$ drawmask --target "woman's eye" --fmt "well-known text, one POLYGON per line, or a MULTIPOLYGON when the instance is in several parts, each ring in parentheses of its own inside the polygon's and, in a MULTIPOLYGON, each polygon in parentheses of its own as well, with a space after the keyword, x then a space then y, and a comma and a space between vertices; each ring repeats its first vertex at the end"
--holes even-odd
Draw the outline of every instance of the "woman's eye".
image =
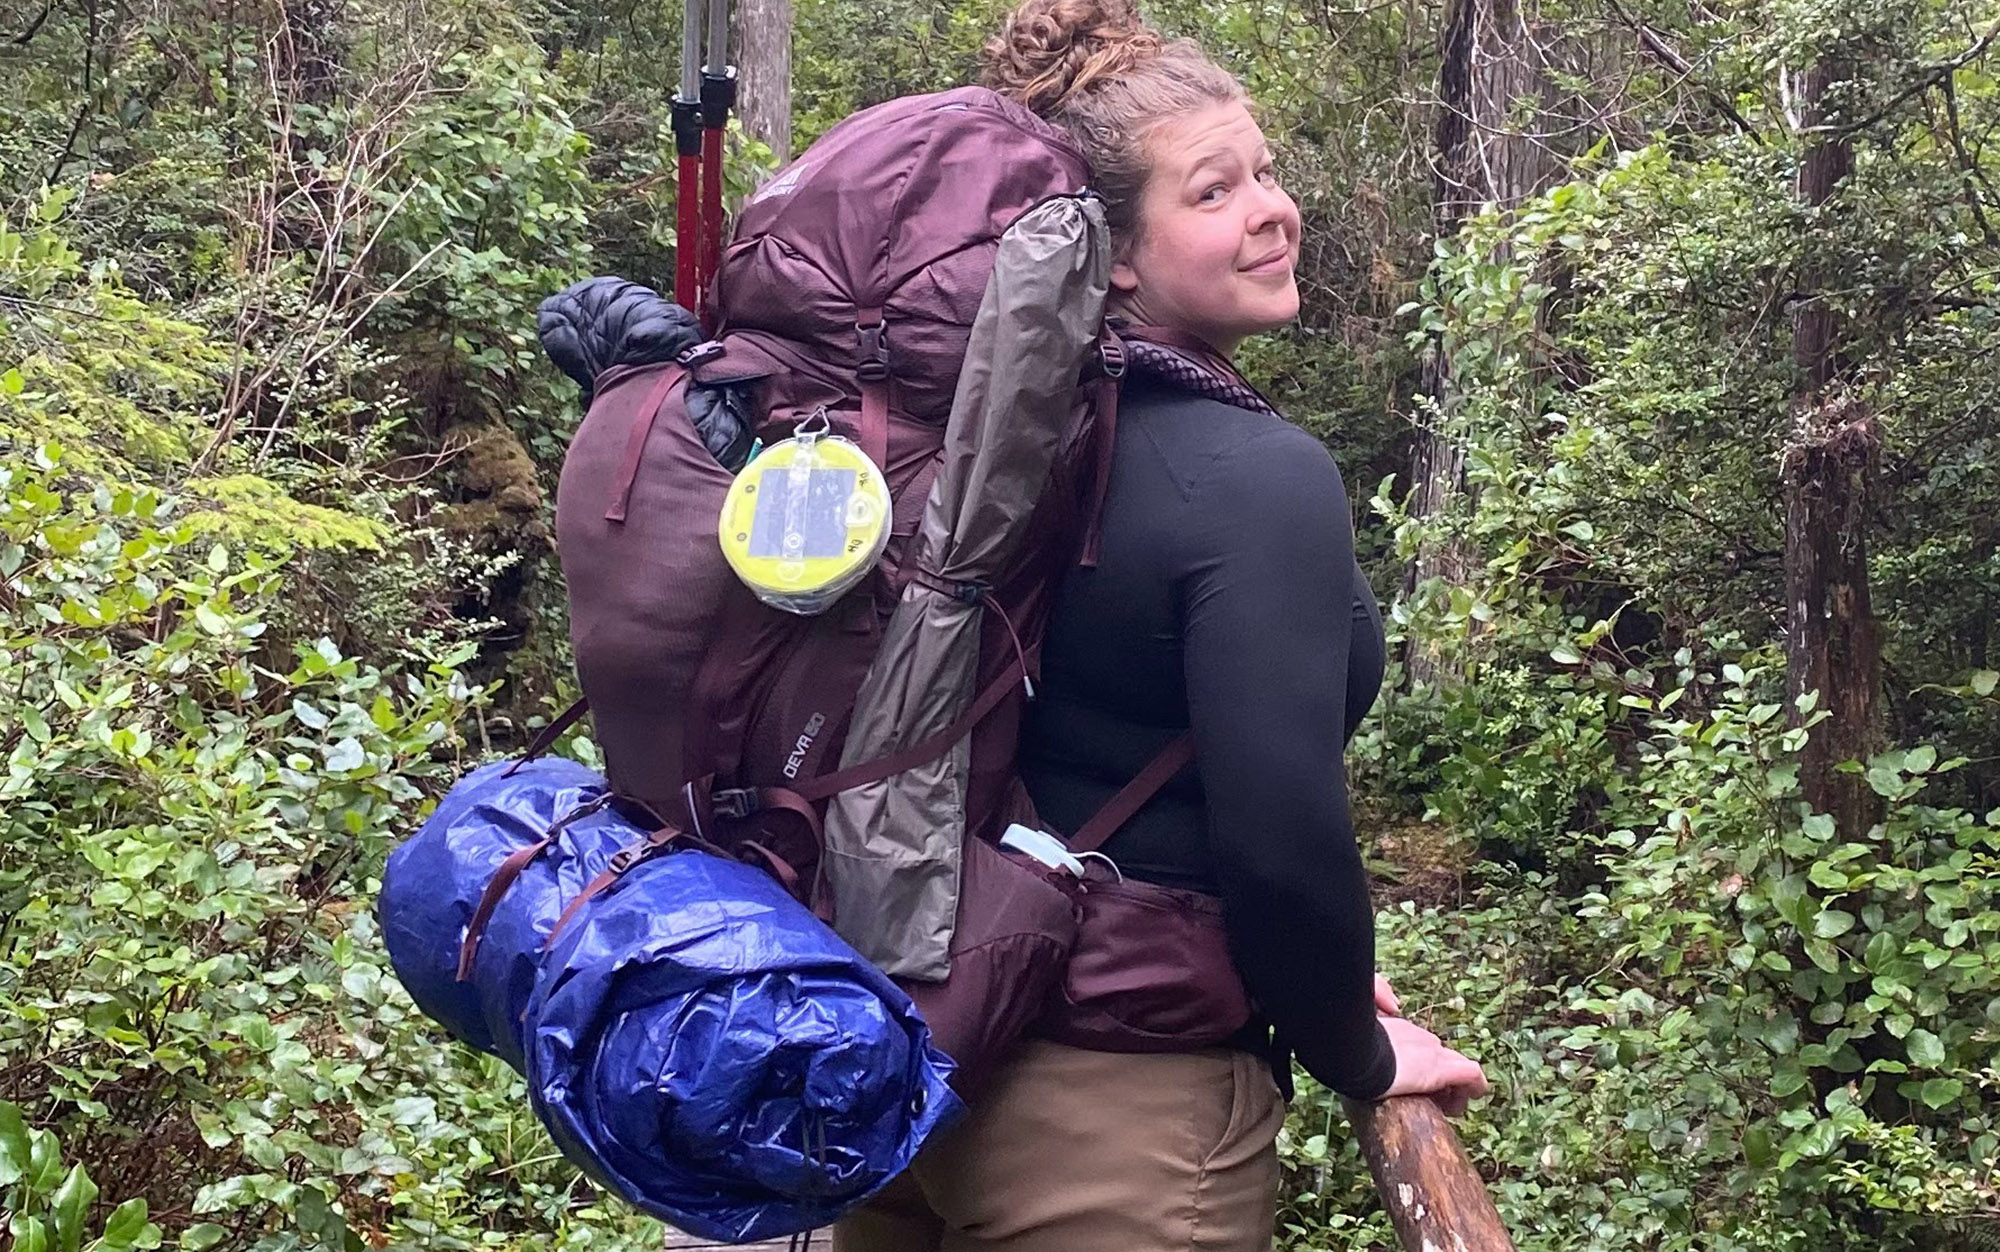
POLYGON ((1200 202, 1207 203, 1218 200, 1228 191, 1227 184, 1218 183, 1210 186, 1201 193, 1200 202))
POLYGON ((1274 185, 1277 181, 1277 176, 1274 167, 1266 167, 1258 172, 1259 180, 1274 185))

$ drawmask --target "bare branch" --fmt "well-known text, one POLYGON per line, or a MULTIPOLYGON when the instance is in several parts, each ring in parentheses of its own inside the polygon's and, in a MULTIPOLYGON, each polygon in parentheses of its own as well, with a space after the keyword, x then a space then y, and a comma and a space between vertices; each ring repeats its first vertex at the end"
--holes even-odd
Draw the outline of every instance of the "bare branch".
POLYGON ((16 46, 25 46, 31 42, 57 7, 57 0, 45 0, 41 11, 31 22, 25 30, 10 41, 16 46))

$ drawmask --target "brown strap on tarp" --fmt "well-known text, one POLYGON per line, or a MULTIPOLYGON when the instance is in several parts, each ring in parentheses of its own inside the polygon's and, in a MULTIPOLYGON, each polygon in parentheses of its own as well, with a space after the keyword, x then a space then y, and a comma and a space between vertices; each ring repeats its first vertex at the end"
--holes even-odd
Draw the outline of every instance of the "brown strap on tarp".
POLYGON ((631 495, 646 443, 658 414, 675 387, 683 382, 687 375, 686 369, 677 363, 664 369, 636 411, 617 479, 612 502, 604 515, 605 521, 625 522, 631 495))
POLYGON ((560 736, 571 728, 587 714, 589 707, 587 699, 579 698, 560 713, 557 717, 538 732, 523 755, 518 759, 503 773, 502 777, 510 777, 524 765, 540 757, 549 751, 560 736))
POLYGON ((498 904, 528 865, 552 844, 564 829, 574 822, 598 812, 613 801, 613 793, 607 791, 596 798, 572 809, 556 820, 541 839, 516 850, 500 864, 484 890, 462 940, 457 980, 463 982, 470 978, 480 940, 498 904))
POLYGON ((571 920, 584 905, 612 886, 631 868, 655 855, 677 840, 685 837, 683 832, 677 828, 669 826, 651 832, 641 841, 614 854, 607 866, 571 900, 556 920, 544 944, 545 949, 552 946, 571 920))
POLYGON ((547 837, 521 848, 503 860, 488 883, 469 923, 462 943, 455 981, 462 982, 470 980, 480 939, 498 904, 529 863, 550 845, 552 838, 547 837))
POLYGON ((1194 742, 1191 730, 1175 738, 1151 761, 1065 842, 1072 853, 1094 852, 1130 819, 1194 758, 1194 742))

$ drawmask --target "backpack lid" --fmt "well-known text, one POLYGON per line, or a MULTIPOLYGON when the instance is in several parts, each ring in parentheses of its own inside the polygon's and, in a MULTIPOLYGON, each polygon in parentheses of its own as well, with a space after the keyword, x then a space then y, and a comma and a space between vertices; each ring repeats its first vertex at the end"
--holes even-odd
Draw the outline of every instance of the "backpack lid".
POLYGON ((867 365, 883 345, 898 409, 912 418, 944 422, 1000 237, 1022 214, 1053 195, 1076 194, 1086 186, 1087 166, 1072 139, 1026 109, 985 88, 970 87, 887 102, 848 117, 766 184, 746 204, 714 286, 714 325, 736 355, 739 341, 785 340, 803 366, 843 385, 867 365), (882 323, 880 343, 860 331, 865 320, 882 323))

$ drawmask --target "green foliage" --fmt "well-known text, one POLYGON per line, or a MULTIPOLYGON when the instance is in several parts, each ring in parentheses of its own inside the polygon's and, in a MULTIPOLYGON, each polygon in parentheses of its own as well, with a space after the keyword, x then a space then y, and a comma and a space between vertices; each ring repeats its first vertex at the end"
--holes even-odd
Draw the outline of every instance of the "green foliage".
MULTIPOLYGON (((1359 743, 1360 779, 1374 793, 1477 840, 1504 864, 1473 873, 1467 909, 1386 919, 1384 969, 1445 1007, 1439 1029, 1506 1078, 1467 1130, 1475 1158, 1509 1163, 1496 1190, 1523 1247, 1761 1248, 1947 1246, 1996 1212, 2000 1032, 2000 810, 1994 809, 1993 713, 1983 625, 2000 585, 1990 564, 1992 413, 1961 388, 1992 389, 1990 322, 1945 293, 1981 289, 1998 245, 1964 197, 1941 193, 1957 156, 1887 122, 1860 135, 1850 211, 1802 212, 1791 193, 1800 144, 1775 115, 1751 112, 1766 135, 1683 135, 1588 155, 1566 182, 1510 212, 1487 211, 1439 247, 1414 302, 1411 349, 1443 352, 1452 389, 1423 415, 1462 444, 1469 490, 1445 513, 1418 520, 1386 481, 1373 504, 1405 561, 1426 545, 1456 544, 1465 576, 1414 587, 1391 608, 1392 634, 1425 647, 1451 679, 1398 694, 1359 743), (1800 802, 1798 754, 1825 714, 1786 688, 1779 462, 1796 384, 1788 309, 1809 256, 1843 274, 1844 368, 1884 433, 1870 554, 1889 674, 1888 750, 1849 765, 1885 803, 1881 825, 1847 834, 1800 802), (1537 972, 1487 975, 1480 943, 1511 930, 1529 950, 1556 954, 1537 972)), ((1853 90, 1866 100, 1891 99, 1897 60, 1935 48, 1937 10, 1916 4, 1847 15, 1871 43, 1853 90)), ((1749 10, 1726 39, 1795 65, 1797 35, 1833 31, 1830 12, 1760 30, 1749 10)), ((1990 107, 1990 83, 1973 77, 1958 120, 1990 107)), ((1296 1247, 1336 1223, 1308 1207, 1296 1247)), ((1330 1195, 1364 1195, 1350 1167, 1330 1195)))
POLYGON ((160 1227, 148 1220, 148 1205, 142 1197, 127 1200, 109 1211, 93 1238, 89 1219, 100 1190, 81 1163, 64 1170, 59 1144, 54 1132, 29 1127, 20 1106, 0 1100, 0 1216, 17 1252, 123 1252, 160 1247, 162 1239, 160 1227))
POLYGON ((14 226, 0 213, 0 363, 0 437, 26 446, 51 439, 78 450, 78 469, 131 483, 189 460, 201 439, 200 404, 218 383, 226 353, 202 328, 134 296, 122 286, 116 264, 88 265, 66 238, 59 224, 74 195, 67 187, 43 194, 28 219, 14 226))
POLYGON ((587 218, 593 190, 583 167, 589 144, 568 119, 536 49, 503 43, 476 54, 458 53, 436 70, 437 92, 411 112, 384 187, 375 193, 379 213, 357 220, 357 234, 381 231, 377 263, 392 273, 414 273, 409 297, 381 314, 384 324, 437 337, 441 363, 500 413, 514 397, 511 381, 546 375, 532 331, 534 307, 549 293, 592 270, 587 218))
MULTIPOLYGON (((0 1088, 40 1123, 61 1127, 93 1172, 149 1199, 181 1247, 312 1245, 351 1248, 385 1240, 472 1246, 491 1223, 559 1234, 574 1183, 528 1115, 517 1081, 499 1064, 439 1045, 392 978, 370 908, 387 846, 425 810, 424 790, 462 769, 455 724, 482 697, 457 675, 468 648, 395 673, 360 664, 322 641, 280 657, 265 646, 267 614, 286 591, 282 562, 214 542, 177 516, 173 499, 138 490, 64 491, 56 458, 43 454, 39 466, 0 471, 0 564, 9 580, 0 611, 0 720, 9 726, 0 886, 0 1088)), ((52 1146, 34 1147, 34 1196, 16 1202, 18 1232, 50 1205, 52 1246, 73 1247, 90 1185, 81 1166, 66 1190, 50 1190, 52 1146)), ((145 1209, 127 1207, 104 1218, 108 1249, 145 1209)))
MULTIPOLYGON (((1991 625, 2000 596, 2000 318, 2000 92, 1989 54, 1961 59, 1994 21, 1991 0, 1764 0, 1720 8, 1647 1, 1529 7, 1542 79, 1507 112, 1561 170, 1545 193, 1432 237, 1439 9, 1156 2, 1153 17, 1200 40, 1249 84, 1306 223, 1301 327, 1247 344, 1241 363, 1373 493, 1360 548, 1389 606, 1392 658, 1419 648, 1451 681, 1414 684, 1397 663, 1350 760, 1399 901, 1382 910, 1381 960, 1412 1012, 1486 1063, 1497 1090, 1463 1131, 1523 1249, 1949 1247, 1995 1197, 2000 1011, 2000 714, 1991 625), (1845 837, 1798 802, 1796 757, 1813 720, 1786 688, 1779 449, 1793 420, 1792 318, 1811 270, 1837 275, 1845 378, 1880 428, 1869 565, 1885 645, 1884 752, 1852 765, 1885 802, 1881 827, 1845 837), (1832 107, 1857 156, 1833 203, 1806 211, 1793 194, 1805 143, 1782 71, 1816 55, 1849 67, 1832 107), (1462 445, 1470 493, 1423 520, 1406 512, 1408 444, 1421 425, 1462 445), (1467 554, 1461 574, 1404 589, 1411 558, 1443 542, 1467 554), (1449 393, 1416 395, 1434 350, 1449 393)), ((54 5, 35 31, 0 28, 0 708, 0 1101, 0 1192, 16 1246, 221 1248, 649 1246, 657 1229, 595 1196, 553 1152, 503 1066, 439 1043, 393 981, 370 910, 384 853, 472 755, 520 737, 571 684, 545 505, 577 409, 533 347, 536 302, 593 270, 666 286, 672 271, 675 6, 589 7, 534 0, 349 1, 316 34, 337 72, 313 82, 278 8, 54 5), (473 463, 488 442, 509 461, 506 508, 473 463)), ((967 81, 1001 4, 813 1, 796 9, 794 150, 863 104, 967 81)), ((1282 1142, 1287 1248, 1387 1247, 1392 1238, 1331 1096, 1306 1083, 1282 1142)), ((739 133, 729 151, 732 202, 769 164, 739 133)))

